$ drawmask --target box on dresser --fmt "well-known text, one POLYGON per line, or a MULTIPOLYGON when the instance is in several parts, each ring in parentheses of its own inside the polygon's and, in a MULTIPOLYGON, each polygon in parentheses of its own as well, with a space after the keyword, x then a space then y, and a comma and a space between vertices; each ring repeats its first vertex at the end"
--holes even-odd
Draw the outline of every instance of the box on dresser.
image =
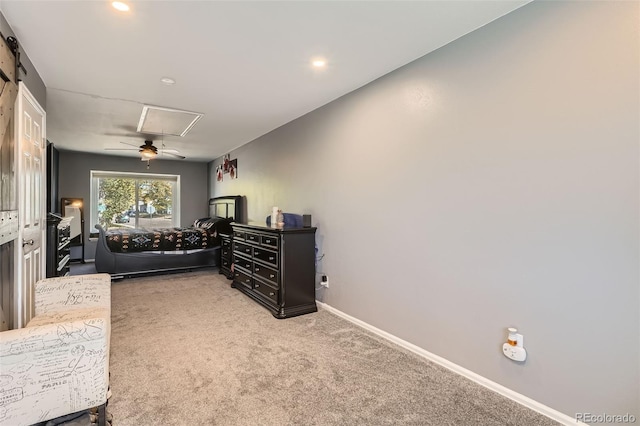
POLYGON ((318 311, 315 301, 315 227, 273 228, 258 224, 234 224, 232 239, 233 269, 233 286, 269 310, 275 317, 280 319, 318 311))

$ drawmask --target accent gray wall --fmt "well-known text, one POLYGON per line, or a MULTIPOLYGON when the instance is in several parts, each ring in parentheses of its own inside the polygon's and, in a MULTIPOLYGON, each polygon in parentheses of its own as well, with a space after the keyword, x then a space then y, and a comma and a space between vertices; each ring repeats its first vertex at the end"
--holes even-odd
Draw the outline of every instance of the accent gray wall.
MULTIPOLYGON (((91 154, 78 152, 61 150, 59 166, 59 192, 60 198, 83 198, 86 204, 90 199, 91 186, 90 181, 90 170, 180 175, 181 221, 181 226, 189 226, 197 219, 208 215, 207 174, 207 163, 197 162, 161 160, 152 160, 150 170, 146 170, 146 162, 141 162, 140 158, 91 154)), ((94 259, 96 243, 88 240, 90 228, 90 212, 85 209, 85 259, 94 259)), ((80 257, 74 251, 74 257, 80 257)))
POLYGON ((247 197, 249 219, 262 221, 275 205, 287 212, 312 213, 320 251, 326 255, 317 268, 330 276, 331 288, 318 293, 317 298, 340 310, 570 416, 580 412, 636 415, 640 419, 639 168, 639 2, 555 2, 534 2, 366 86, 288 124, 230 153, 238 162, 238 180, 215 181, 214 171, 220 159, 209 164, 210 196, 241 194, 247 197), (529 359, 521 365, 504 358, 500 349, 510 325, 522 331, 529 359))

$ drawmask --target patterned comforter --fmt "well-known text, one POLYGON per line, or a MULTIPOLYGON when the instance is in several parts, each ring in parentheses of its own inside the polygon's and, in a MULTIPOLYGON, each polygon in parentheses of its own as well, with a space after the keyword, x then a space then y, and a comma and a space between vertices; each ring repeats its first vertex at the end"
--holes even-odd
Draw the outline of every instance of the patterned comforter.
POLYGON ((151 229, 119 229, 109 230, 105 232, 106 242, 111 252, 120 253, 138 252, 149 251, 173 251, 202 249, 220 246, 220 240, 215 229, 195 228, 173 228, 151 229))

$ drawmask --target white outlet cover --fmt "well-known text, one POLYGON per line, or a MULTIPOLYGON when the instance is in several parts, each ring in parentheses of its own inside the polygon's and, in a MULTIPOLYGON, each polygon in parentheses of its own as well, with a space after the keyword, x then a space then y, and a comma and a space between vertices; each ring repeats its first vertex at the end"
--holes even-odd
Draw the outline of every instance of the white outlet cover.
POLYGON ((503 343, 503 353, 506 357, 515 361, 521 362, 525 361, 527 356, 526 351, 523 347, 512 346, 508 343, 503 343))

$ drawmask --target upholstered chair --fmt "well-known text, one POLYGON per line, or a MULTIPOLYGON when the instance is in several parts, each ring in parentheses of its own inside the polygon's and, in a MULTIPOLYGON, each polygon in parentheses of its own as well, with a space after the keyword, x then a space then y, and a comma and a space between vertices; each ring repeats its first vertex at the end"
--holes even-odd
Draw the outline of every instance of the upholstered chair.
POLYGON ((35 284, 35 315, 24 328, 0 332, 0 425, 29 425, 99 406, 103 414, 108 395, 110 324, 110 276, 106 274, 83 275, 44 279, 35 284))

